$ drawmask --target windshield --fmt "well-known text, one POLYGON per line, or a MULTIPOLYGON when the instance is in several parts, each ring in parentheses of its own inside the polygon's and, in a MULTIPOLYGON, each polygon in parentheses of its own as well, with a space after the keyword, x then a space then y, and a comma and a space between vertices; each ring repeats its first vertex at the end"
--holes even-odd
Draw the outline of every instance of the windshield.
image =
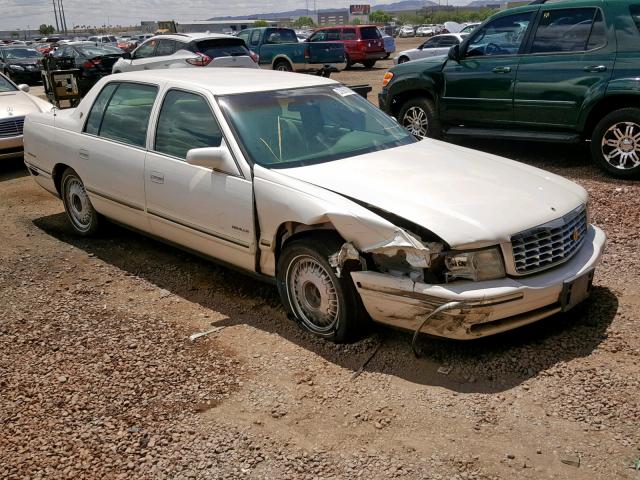
POLYGON ((34 49, 20 48, 12 48, 10 49, 5 49, 5 57, 8 59, 13 59, 34 58, 41 58, 43 54, 41 54, 34 49))
POLYGON ((220 104, 232 124, 249 159, 255 163, 272 168, 286 168, 325 162, 391 148, 415 142, 414 138, 396 122, 353 91, 340 85, 327 86, 223 96, 220 100, 220 104))
POLYGON ((2 75, 0 73, 0 93, 2 93, 16 91, 17 89, 13 84, 2 75))

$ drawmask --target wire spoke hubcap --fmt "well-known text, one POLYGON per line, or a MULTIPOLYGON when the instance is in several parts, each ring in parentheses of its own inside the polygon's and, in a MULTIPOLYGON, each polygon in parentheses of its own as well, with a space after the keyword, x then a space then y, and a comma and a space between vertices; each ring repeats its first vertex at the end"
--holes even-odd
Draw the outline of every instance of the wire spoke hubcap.
POLYGON ((640 166, 640 125, 633 122, 619 122, 610 127, 605 133, 602 139, 601 146, 602 153, 606 161, 615 168, 622 170, 627 170, 640 166))
POLYGON ((415 136, 421 139, 427 137, 428 125, 428 118, 424 109, 417 107, 410 107, 405 114, 402 123, 403 127, 415 136))
POLYGON ((92 212, 92 208, 91 206, 83 184, 76 178, 70 178, 67 182, 65 191, 66 195, 68 211, 71 219, 75 226, 81 230, 86 230, 91 226, 92 212))
POLYGON ((292 306, 305 326, 316 333, 327 333, 334 329, 338 320, 339 310, 337 291, 331 277, 322 264, 312 257, 306 255, 295 258, 290 264, 287 277, 288 289, 292 306))

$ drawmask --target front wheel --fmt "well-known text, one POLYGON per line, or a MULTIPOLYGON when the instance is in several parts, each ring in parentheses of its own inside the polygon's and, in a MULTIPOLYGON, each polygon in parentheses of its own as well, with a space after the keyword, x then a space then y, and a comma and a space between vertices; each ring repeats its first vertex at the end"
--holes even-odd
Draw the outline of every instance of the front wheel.
POLYGON ((640 109, 634 108, 623 108, 615 111, 607 115, 599 122, 594 130, 591 141, 591 151, 593 159, 601 168, 615 176, 623 178, 628 178, 640 174, 640 109))
POLYGON ((83 183, 80 178, 74 170, 69 168, 63 174, 61 181, 61 193, 63 202, 67 216, 75 232, 82 236, 91 236, 97 232, 99 224, 99 217, 91 203, 83 183))
POLYGON ((347 269, 343 269, 343 273, 339 279, 327 259, 340 249, 341 242, 332 236, 321 235, 310 239, 295 240, 286 246, 278 263, 277 279, 279 292, 286 309, 293 314, 302 326, 313 334, 337 343, 342 343, 355 340, 362 336, 366 328, 366 315, 347 269))
POLYGON ((410 60, 409 58, 405 56, 401 56, 398 60, 398 64, 402 64, 403 63, 409 62, 410 60))
POLYGON ((424 97, 418 97, 406 102, 399 111, 398 120, 403 127, 418 139, 423 139, 429 137, 438 139, 441 135, 441 125, 436 113, 433 101, 424 97))

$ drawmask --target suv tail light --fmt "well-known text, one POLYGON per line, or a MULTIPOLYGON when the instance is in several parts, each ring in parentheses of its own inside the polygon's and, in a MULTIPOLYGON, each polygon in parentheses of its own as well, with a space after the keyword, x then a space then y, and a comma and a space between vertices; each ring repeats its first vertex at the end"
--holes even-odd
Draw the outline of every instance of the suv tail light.
POLYGON ((191 65, 204 67, 208 65, 213 59, 205 54, 198 52, 196 52, 197 57, 196 58, 192 58, 186 59, 186 62, 190 64, 191 65))
POLYGON ((304 50, 304 54, 305 60, 307 60, 311 58, 310 49, 309 45, 308 47, 307 45, 304 50))
POLYGON ((254 52, 255 51, 250 50, 250 56, 255 63, 259 63, 259 55, 254 52))
POLYGON ((366 47, 364 41, 359 39, 358 41, 357 39, 357 49, 361 51, 365 51, 366 47))

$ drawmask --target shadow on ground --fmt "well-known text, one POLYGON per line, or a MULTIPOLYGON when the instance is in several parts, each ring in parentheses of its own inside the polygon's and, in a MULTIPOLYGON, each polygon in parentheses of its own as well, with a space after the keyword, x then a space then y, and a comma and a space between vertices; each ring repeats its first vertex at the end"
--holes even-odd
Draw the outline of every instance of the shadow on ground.
POLYGON ((24 164, 23 158, 13 158, 15 159, 0 160, 0 182, 11 180, 23 177, 28 175, 28 172, 24 164))
POLYGON ((499 392, 513 387, 558 363, 587 356, 606 338, 606 331, 615 316, 618 305, 616 297, 606 288, 597 286, 587 304, 573 312, 556 316, 521 329, 485 339, 463 342, 457 342, 423 337, 418 341, 424 357, 416 360, 410 348, 411 334, 378 325, 373 325, 371 336, 355 345, 335 345, 317 338, 301 330, 285 315, 274 286, 262 283, 244 274, 220 266, 120 227, 109 224, 97 239, 85 239, 74 236, 64 214, 56 214, 34 220, 38 228, 60 241, 76 247, 126 272, 142 278, 186 300, 217 311, 228 317, 226 321, 216 323, 230 326, 241 324, 273 333, 344 368, 357 371, 373 351, 379 341, 383 344, 365 370, 392 375, 421 385, 440 385, 451 390, 469 392, 499 392), (443 365, 453 367, 448 375, 438 374, 437 369, 443 365))

